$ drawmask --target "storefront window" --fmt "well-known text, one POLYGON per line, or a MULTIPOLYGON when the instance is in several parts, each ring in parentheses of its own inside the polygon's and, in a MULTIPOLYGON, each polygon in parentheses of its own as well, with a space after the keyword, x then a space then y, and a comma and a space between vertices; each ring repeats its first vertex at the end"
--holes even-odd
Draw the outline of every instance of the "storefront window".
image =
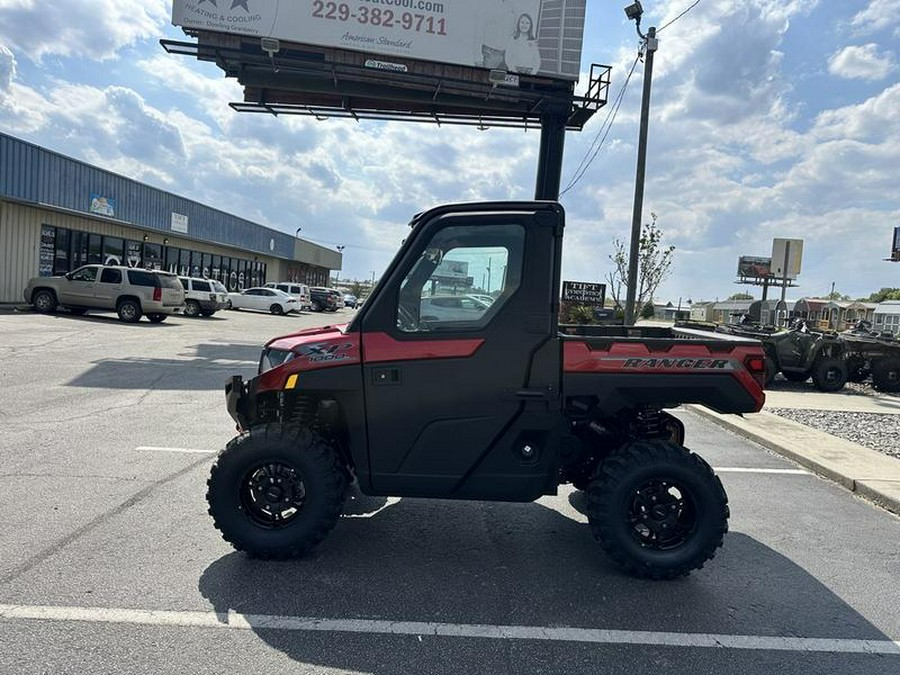
POLYGON ((53 275, 59 275, 64 274, 70 271, 69 247, 70 239, 70 230, 63 228, 57 228, 56 230, 54 262, 53 267, 53 275))
POLYGON ((102 236, 99 234, 89 234, 88 257, 88 264, 103 264, 103 257, 102 236))
POLYGON ((167 246, 165 250, 165 269, 170 272, 177 274, 178 272, 179 249, 176 247, 167 246))
POLYGON ((221 280, 221 256, 217 255, 212 255, 212 272, 211 274, 213 279, 217 280, 221 280))
POLYGON ((124 241, 120 238, 107 236, 103 238, 103 264, 110 265, 121 265, 123 261, 123 255, 124 241))
POLYGON ((88 263, 89 234, 84 232, 76 231, 72 231, 70 240, 71 244, 70 250, 71 270, 88 263))
POLYGON ((202 256, 202 263, 201 276, 204 278, 210 278, 212 265, 211 262, 212 256, 205 252, 202 256))
POLYGON ((190 268, 190 251, 185 249, 181 249, 179 256, 179 267, 178 274, 181 276, 189 276, 190 268))
POLYGON ((147 269, 152 269, 157 270, 162 269, 163 260, 162 255, 162 246, 158 244, 146 243, 144 247, 143 267, 147 269))
POLYGON ((191 251, 191 268, 190 276, 196 278, 201 277, 202 261, 202 254, 196 251, 191 251))
POLYGON ((139 267, 142 262, 142 250, 143 246, 142 242, 133 240, 125 240, 125 265, 132 267, 139 267))

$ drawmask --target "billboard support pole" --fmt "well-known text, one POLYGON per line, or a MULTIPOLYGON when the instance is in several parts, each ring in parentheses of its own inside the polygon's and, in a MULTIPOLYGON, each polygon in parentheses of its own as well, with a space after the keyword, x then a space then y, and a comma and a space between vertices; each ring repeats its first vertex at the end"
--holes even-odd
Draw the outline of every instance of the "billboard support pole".
POLYGON ((557 200, 559 196, 567 115, 562 111, 547 112, 541 116, 541 128, 540 145, 535 193, 535 200, 557 200))
POLYGON ((762 297, 761 299, 764 303, 767 299, 769 287, 769 277, 764 277, 763 282, 762 297))
POLYGON ((788 267, 790 252, 790 241, 788 240, 785 247, 785 252, 782 270, 783 274, 781 294, 781 301, 785 302, 786 291, 788 283, 788 267))

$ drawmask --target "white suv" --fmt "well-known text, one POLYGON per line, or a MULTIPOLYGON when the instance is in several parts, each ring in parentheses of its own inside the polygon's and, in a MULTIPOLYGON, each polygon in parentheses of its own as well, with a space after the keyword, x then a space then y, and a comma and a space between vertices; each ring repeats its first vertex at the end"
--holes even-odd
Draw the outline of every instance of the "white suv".
POLYGON ((179 277, 179 280, 185 291, 185 307, 183 311, 184 315, 189 317, 206 316, 212 316, 218 311, 226 308, 228 301, 228 291, 219 281, 208 279, 179 277))
POLYGON ((265 284, 266 288, 276 289, 287 293, 297 299, 301 310, 312 309, 310 289, 307 285, 291 282, 269 282, 265 284))

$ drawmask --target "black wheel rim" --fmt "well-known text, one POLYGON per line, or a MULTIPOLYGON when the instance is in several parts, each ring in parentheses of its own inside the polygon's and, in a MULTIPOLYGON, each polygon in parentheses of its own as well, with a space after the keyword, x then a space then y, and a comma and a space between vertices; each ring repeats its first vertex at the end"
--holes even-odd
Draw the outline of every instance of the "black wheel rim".
POLYGON ((290 525, 298 516, 302 510, 306 500, 306 488, 300 474, 295 468, 284 462, 268 462, 255 466, 245 473, 241 481, 240 490, 241 504, 245 512, 254 524, 265 529, 279 529, 290 525))
POLYGON ((628 503, 627 518, 631 537, 643 547, 661 551, 674 549, 684 544, 697 528, 697 510, 695 500, 690 490, 681 483, 670 479, 656 478, 640 483, 632 493, 628 503))
POLYGON ((835 367, 831 367, 826 370, 825 375, 825 381, 830 384, 836 383, 840 380, 841 376, 841 372, 839 368, 835 367))

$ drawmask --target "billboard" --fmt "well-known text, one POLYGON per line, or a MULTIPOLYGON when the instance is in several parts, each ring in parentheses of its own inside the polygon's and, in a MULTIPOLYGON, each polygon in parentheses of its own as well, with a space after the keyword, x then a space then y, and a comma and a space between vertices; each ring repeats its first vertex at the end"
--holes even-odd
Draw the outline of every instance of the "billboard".
POLYGON ((894 228, 892 251, 891 259, 894 261, 900 261, 900 226, 894 228))
POLYGON ((172 23, 183 28, 221 32, 261 38, 266 37, 304 44, 345 49, 426 61, 577 80, 580 67, 586 0, 183 0, 174 0, 172 23))
POLYGON ((605 301, 606 285, 598 283, 585 282, 563 281, 562 290, 562 299, 563 301, 576 303, 580 305, 603 307, 605 301))
POLYGON ((771 271, 773 275, 778 278, 796 279, 800 272, 802 260, 803 240, 797 239, 787 239, 775 238, 773 244, 771 262, 771 271))
POLYGON ((463 261, 443 260, 433 272, 432 277, 439 280, 458 281, 465 281, 468 277, 468 262, 463 261))
POLYGON ((772 259, 767 257, 747 256, 740 256, 738 263, 738 276, 744 278, 762 278, 770 276, 772 259))

